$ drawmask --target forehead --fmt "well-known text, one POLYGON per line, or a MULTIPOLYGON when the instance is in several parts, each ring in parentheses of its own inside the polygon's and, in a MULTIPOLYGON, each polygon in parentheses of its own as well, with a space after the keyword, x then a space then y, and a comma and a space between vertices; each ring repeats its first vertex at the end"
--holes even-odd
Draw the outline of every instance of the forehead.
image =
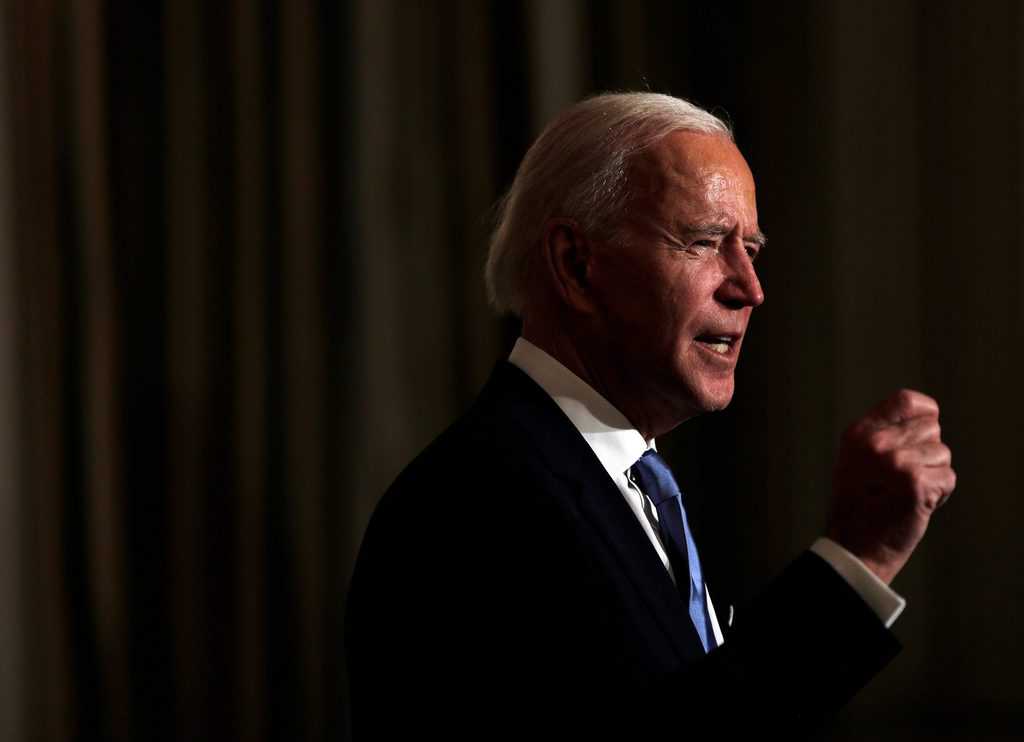
POLYGON ((756 224, 755 184, 749 166, 735 145, 724 136, 681 131, 669 135, 637 156, 631 165, 629 176, 631 195, 656 211, 698 211, 705 217, 715 217, 720 211, 722 216, 756 224))

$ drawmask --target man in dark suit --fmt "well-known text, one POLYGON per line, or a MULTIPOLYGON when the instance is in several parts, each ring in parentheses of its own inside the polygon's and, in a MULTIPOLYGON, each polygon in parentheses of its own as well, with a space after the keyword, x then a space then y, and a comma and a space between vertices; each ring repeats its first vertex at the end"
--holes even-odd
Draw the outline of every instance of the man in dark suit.
POLYGON ((380 502, 364 538, 349 594, 346 634, 356 740, 436 733, 448 738, 491 738, 544 732, 601 738, 769 730, 795 737, 812 731, 899 651, 889 629, 904 603, 888 586, 924 534, 930 515, 956 484, 948 449, 941 443, 936 402, 916 392, 898 392, 849 428, 840 447, 828 533, 795 561, 723 635, 689 525, 684 499, 656 448, 656 438, 692 416, 726 407, 733 394, 733 373, 751 312, 764 298, 753 264, 765 241, 758 225, 752 177, 726 126, 705 111, 672 97, 645 93, 598 96, 571 107, 549 126, 523 159, 492 241, 486 277, 494 304, 523 318, 522 336, 469 411, 404 470, 380 502))

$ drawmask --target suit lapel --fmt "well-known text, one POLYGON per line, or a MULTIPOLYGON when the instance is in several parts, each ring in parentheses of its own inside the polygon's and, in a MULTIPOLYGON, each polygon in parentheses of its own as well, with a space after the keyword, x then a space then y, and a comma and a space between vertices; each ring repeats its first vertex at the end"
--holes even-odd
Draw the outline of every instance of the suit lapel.
POLYGON ((604 539, 637 590, 669 638, 681 658, 690 659, 705 653, 690 619, 687 606, 633 513, 623 500, 622 494, 602 469, 600 473, 604 481, 580 482, 577 492, 578 505, 604 539))
POLYGON ((590 447, 550 397, 523 372, 509 363, 499 364, 481 398, 507 407, 505 412, 525 430, 539 455, 558 478, 564 480, 576 506, 600 537, 664 632, 681 659, 692 659, 705 653, 689 617, 688 609, 634 514, 590 447))

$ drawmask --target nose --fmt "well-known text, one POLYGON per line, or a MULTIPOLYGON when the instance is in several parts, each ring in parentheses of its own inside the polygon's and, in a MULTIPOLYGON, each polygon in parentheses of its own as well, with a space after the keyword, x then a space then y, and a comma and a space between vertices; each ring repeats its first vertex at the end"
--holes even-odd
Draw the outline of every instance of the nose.
POLYGON ((765 295, 751 259, 743 247, 739 245, 738 249, 723 251, 724 264, 723 279, 716 294, 719 301, 731 308, 740 309, 746 307, 756 307, 763 303, 765 295))

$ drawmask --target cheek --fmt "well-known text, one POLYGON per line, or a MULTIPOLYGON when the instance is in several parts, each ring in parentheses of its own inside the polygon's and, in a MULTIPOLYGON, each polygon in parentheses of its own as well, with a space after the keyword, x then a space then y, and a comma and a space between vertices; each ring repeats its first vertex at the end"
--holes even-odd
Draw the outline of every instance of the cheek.
POLYGON ((692 275, 676 281, 671 288, 661 299, 664 322, 672 325, 674 333, 686 332, 690 333, 698 331, 713 302, 714 282, 712 276, 705 272, 704 274, 692 275))
POLYGON ((709 262, 675 260, 645 263, 635 260, 607 260, 594 275, 595 296, 599 296, 605 325, 610 335, 609 341, 660 355, 664 359, 666 352, 678 352, 681 346, 686 345, 700 328, 712 302, 716 277, 721 271, 709 262))

